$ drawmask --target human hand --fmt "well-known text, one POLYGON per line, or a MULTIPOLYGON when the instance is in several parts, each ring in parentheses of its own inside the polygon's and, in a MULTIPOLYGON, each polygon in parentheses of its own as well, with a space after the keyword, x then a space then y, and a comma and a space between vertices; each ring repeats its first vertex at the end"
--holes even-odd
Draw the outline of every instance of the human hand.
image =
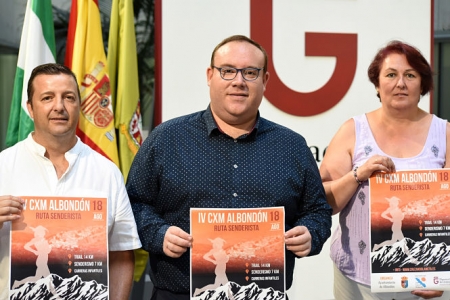
POLYGON ((291 251, 297 256, 303 257, 309 254, 311 250, 311 235, 308 229, 304 226, 297 226, 285 232, 285 240, 286 248, 291 251))
POLYGON ((175 226, 170 226, 166 232, 163 243, 163 250, 166 255, 173 258, 177 258, 181 256, 192 244, 192 236, 191 236, 180 228, 175 226))
POLYGON ((18 219, 19 219, 22 211, 24 202, 21 198, 12 196, 10 195, 3 195, 5 196, 0 196, 0 228, 2 227, 4 222, 11 221, 18 219))
POLYGON ((427 290, 415 290, 411 292, 412 294, 420 297, 424 299, 430 299, 440 297, 443 295, 443 291, 427 290))
POLYGON ((395 165, 391 158, 385 156, 375 155, 370 158, 362 165, 357 169, 357 176, 358 180, 362 181, 366 181, 374 172, 395 172, 395 165))

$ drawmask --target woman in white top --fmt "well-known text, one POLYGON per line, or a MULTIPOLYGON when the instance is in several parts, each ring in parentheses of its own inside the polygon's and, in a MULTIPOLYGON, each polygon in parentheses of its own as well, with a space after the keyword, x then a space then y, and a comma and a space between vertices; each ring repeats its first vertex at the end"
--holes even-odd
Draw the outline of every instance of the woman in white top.
POLYGON ((368 69, 369 79, 374 85, 381 104, 381 108, 350 119, 343 124, 330 143, 320 169, 329 204, 333 207, 333 214, 339 213, 339 225, 331 241, 331 257, 335 265, 334 286, 335 299, 422 299, 429 299, 442 296, 443 292, 439 291, 418 290, 404 293, 371 293, 370 280, 369 207, 370 203, 367 179, 375 172, 393 172, 397 170, 443 168, 449 166, 449 152, 445 150, 450 146, 450 127, 449 123, 419 108, 418 104, 421 97, 429 92, 433 87, 431 66, 417 49, 401 41, 392 41, 378 52, 368 69))

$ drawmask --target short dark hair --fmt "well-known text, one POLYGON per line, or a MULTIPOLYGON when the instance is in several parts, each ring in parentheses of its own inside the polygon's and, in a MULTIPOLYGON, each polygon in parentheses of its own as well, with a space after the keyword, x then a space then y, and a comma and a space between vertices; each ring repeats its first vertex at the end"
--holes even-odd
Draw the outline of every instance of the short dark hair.
MULTIPOLYGON (((406 43, 397 40, 393 40, 384 47, 379 50, 372 61, 368 69, 368 76, 370 81, 377 87, 379 87, 379 77, 382 64, 385 58, 392 53, 403 54, 406 58, 411 67, 419 73, 421 77, 421 95, 423 96, 433 89, 433 74, 431 66, 418 49, 406 43)), ((380 98, 379 94, 376 95, 380 98)))
POLYGON ((247 42, 253 45, 259 49, 260 50, 261 50, 264 56, 264 64, 263 69, 265 73, 267 71, 268 57, 268 56, 265 50, 260 44, 244 35, 233 35, 221 41, 214 49, 211 56, 211 69, 214 65, 214 57, 218 49, 224 45, 230 42, 238 41, 239 42, 247 42))
POLYGON ((31 103, 34 92, 34 88, 33 83, 35 78, 39 75, 56 75, 63 74, 67 75, 72 76, 75 81, 77 88, 78 97, 81 102, 81 99, 79 87, 76 76, 68 67, 61 64, 55 63, 48 63, 46 64, 42 64, 35 67, 32 72, 29 79, 27 87, 27 103, 31 103))

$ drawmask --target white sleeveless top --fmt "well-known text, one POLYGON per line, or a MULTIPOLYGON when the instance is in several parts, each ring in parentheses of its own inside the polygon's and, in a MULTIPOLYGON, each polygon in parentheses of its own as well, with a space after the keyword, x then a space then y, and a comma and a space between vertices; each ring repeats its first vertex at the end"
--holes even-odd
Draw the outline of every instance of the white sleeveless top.
MULTIPOLYGON (((339 214, 339 226, 333 234, 331 245, 331 257, 339 270, 349 278, 363 284, 370 285, 370 256, 369 233, 369 192, 368 183, 367 181, 359 186, 347 205, 339 214)), ((393 161, 397 170, 430 169, 443 168, 445 164, 446 146, 446 129, 447 121, 439 118, 434 114, 429 130, 426 142, 421 152, 417 156, 408 158, 396 158, 388 155, 381 150, 378 146, 371 131, 366 115, 365 114, 354 117, 356 138, 353 159, 353 167, 362 165, 371 157, 375 155, 380 155, 390 157, 393 161)))

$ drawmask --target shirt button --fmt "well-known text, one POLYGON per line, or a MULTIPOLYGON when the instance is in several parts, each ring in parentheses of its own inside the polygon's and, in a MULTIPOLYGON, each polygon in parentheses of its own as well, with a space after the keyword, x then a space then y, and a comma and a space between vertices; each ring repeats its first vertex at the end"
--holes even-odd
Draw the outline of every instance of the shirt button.
POLYGON ((233 166, 235 169, 238 168, 237 164, 234 164, 233 166))
POLYGON ((237 139, 234 139, 234 142, 237 143, 237 139))
POLYGON ((238 196, 237 193, 233 193, 233 196, 236 197, 238 196))

